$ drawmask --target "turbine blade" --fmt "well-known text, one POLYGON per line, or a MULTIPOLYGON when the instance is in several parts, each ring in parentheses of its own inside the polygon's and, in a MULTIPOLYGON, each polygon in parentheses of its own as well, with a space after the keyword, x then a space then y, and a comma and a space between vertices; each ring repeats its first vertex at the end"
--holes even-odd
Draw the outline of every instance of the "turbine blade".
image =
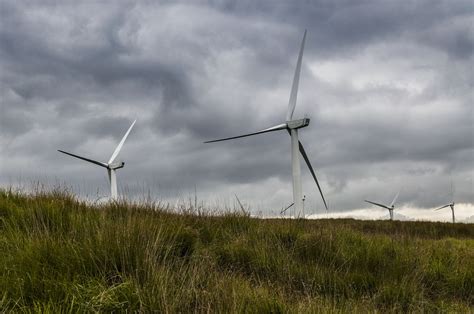
POLYGON ((305 29, 303 37, 300 50, 298 57, 293 82, 291 91, 288 105, 288 109, 287 113, 286 120, 289 121, 292 119, 296 104, 297 99, 297 95, 299 83, 303 53, 304 49, 306 35, 307 31, 305 29))
POLYGON ((281 214, 285 213, 288 209, 294 205, 294 203, 291 203, 291 204, 281 211, 280 214, 281 214))
POLYGON ((133 122, 118 145, 115 150, 110 159, 108 162, 109 164, 114 162, 119 153, 122 148, 122 147, 130 132, 137 120, 134 120, 133 122))
POLYGON ((451 181, 451 193, 452 203, 454 203, 454 195, 455 191, 454 186, 452 180, 451 181))
POLYGON ((103 167, 108 168, 108 165, 105 163, 94 160, 84 157, 70 153, 66 152, 67 151, 57 150, 60 152, 67 155, 83 160, 100 166, 103 167))
POLYGON ((364 201, 366 202, 377 206, 391 210, 391 208, 385 205, 374 202, 367 200, 364 201))
POLYGON ((240 138, 251 136, 259 134, 271 132, 285 129, 287 128, 287 124, 285 122, 284 124, 280 124, 263 130, 252 133, 226 138, 219 139, 215 140, 206 141, 203 143, 210 143, 223 141, 240 138))
POLYGON ((388 206, 391 207, 395 204, 395 203, 398 197, 400 192, 397 192, 397 193, 394 198, 390 205, 388 206))
POLYGON ((328 210, 328 207, 322 191, 321 188, 309 159, 302 144, 300 140, 299 142, 299 150, 303 157, 315 181, 321 196, 325 206, 326 210, 328 210))
POLYGON ((235 196, 241 209, 244 214, 248 214, 247 213, 244 208, 244 207, 241 202, 237 195, 235 193, 235 196))
POLYGON ((451 204, 446 204, 448 205, 445 205, 435 209, 436 210, 438 210, 451 206, 451 204))

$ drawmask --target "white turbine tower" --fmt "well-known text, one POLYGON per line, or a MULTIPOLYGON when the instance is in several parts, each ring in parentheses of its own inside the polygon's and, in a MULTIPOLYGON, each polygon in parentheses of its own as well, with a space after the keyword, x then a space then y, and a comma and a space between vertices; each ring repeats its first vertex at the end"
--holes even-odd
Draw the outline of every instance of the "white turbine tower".
POLYGON ((398 197, 400 192, 398 192, 395 196, 393 200, 390 204, 389 206, 381 204, 367 200, 364 201, 366 202, 383 208, 388 209, 390 218, 390 220, 393 220, 393 212, 395 207, 395 203, 398 197))
POLYGON ((303 202, 299 153, 302 155, 315 181, 318 188, 326 209, 327 211, 327 204, 315 174, 307 155, 302 144, 298 139, 298 129, 306 127, 309 125, 310 119, 308 118, 292 120, 296 104, 299 81, 304 47, 306 35, 306 30, 305 30, 298 58, 291 91, 288 106, 286 118, 286 122, 257 132, 231 137, 208 141, 203 143, 210 143, 246 137, 259 134, 283 130, 287 130, 291 137, 291 151, 292 165, 293 187, 293 200, 295 208, 295 213, 299 216, 303 210, 303 202))
POLYGON ((449 207, 451 208, 452 214, 452 222, 455 223, 455 217, 454 208, 455 204, 454 199, 454 192, 453 185, 451 182, 451 196, 452 202, 450 204, 444 205, 440 207, 435 209, 436 210, 445 209, 443 208, 449 207))
POLYGON ((116 200, 118 196, 117 185, 116 170, 124 167, 125 163, 123 161, 115 162, 122 148, 124 143, 128 136, 136 121, 135 119, 131 125, 116 148, 112 155, 107 163, 102 162, 94 160, 67 152, 66 151, 58 150, 60 152, 76 158, 81 159, 105 168, 107 169, 110 184, 111 192, 111 198, 116 200))

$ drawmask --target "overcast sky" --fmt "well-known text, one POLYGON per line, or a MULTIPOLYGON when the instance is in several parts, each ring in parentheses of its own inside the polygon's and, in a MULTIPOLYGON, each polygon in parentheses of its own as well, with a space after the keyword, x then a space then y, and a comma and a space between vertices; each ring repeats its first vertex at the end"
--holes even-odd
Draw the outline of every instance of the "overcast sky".
MULTIPOLYGON (((290 137, 283 131, 221 143, 202 144, 207 140, 250 132, 284 122, 296 60, 304 29, 308 29, 297 104, 294 118, 311 117, 311 124, 299 133, 332 211, 345 211, 368 208, 363 199, 389 203, 399 189, 401 206, 427 210, 451 202, 450 185, 455 184, 455 201, 473 209, 474 144, 473 86, 474 5, 472 1, 327 1, 211 1, 207 2, 151 1, 132 2, 74 1, 0 1, 0 184, 4 186, 38 180, 69 185, 78 193, 93 195, 109 194, 106 170, 56 152, 61 149, 106 162, 131 122, 139 119, 119 156, 127 165, 118 171, 119 190, 128 195, 142 195, 149 191, 157 199, 173 201, 194 195, 195 186, 199 199, 210 203, 233 204, 234 193, 254 211, 275 212, 292 202, 290 137)), ((322 213, 323 205, 306 165, 302 164, 303 190, 307 197, 306 206, 311 213, 322 213)))

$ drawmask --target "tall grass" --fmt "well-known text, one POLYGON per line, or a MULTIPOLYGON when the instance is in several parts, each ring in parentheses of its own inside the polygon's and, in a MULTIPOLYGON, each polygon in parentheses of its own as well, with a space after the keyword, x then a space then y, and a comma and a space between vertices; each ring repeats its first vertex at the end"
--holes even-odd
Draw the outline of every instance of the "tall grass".
POLYGON ((424 222, 402 222, 339 220, 263 220, 228 212, 218 217, 186 210, 178 215, 151 203, 138 205, 123 202, 94 205, 79 201, 66 191, 39 192, 28 195, 0 189, 0 311, 37 312, 119 311, 200 312, 422 312, 474 312, 474 225, 424 222))

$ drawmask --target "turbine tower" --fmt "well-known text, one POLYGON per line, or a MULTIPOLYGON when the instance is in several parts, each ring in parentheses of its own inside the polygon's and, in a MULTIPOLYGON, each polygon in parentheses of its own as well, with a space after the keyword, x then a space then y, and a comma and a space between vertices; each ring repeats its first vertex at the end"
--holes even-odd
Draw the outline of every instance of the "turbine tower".
POLYGON ((311 119, 307 118, 292 120, 296 104, 298 88, 303 54, 306 35, 306 30, 305 30, 298 57, 287 110, 286 122, 267 128, 263 130, 238 136, 231 137, 208 141, 203 143, 209 143, 229 140, 282 130, 287 130, 291 138, 291 152, 292 166, 293 188, 293 201, 295 208, 295 213, 299 216, 303 210, 303 200, 301 178, 301 174, 299 154, 301 154, 307 165, 317 186, 327 211, 327 204, 314 171, 303 146, 298 137, 298 129, 307 127, 311 119))
POLYGON ((107 163, 102 162, 91 159, 70 153, 62 150, 57 150, 60 152, 73 157, 92 163, 107 169, 108 175, 111 191, 111 198, 115 200, 118 198, 116 171, 117 170, 124 167, 125 163, 122 161, 116 162, 117 157, 121 150, 125 141, 127 138, 131 130, 136 122, 136 119, 131 125, 116 148, 112 155, 107 163))
POLYGON ((435 209, 436 210, 445 209, 443 208, 449 207, 451 208, 452 214, 452 222, 455 223, 455 217, 454 208, 455 204, 454 199, 454 192, 453 185, 451 182, 451 194, 452 202, 450 204, 444 205, 440 207, 435 209))
POLYGON ((367 200, 364 201, 366 202, 383 208, 388 209, 391 222, 392 220, 393 222, 393 212, 395 207, 394 205, 398 197, 400 192, 398 192, 395 196, 392 202, 391 202, 389 206, 374 202, 367 200))

